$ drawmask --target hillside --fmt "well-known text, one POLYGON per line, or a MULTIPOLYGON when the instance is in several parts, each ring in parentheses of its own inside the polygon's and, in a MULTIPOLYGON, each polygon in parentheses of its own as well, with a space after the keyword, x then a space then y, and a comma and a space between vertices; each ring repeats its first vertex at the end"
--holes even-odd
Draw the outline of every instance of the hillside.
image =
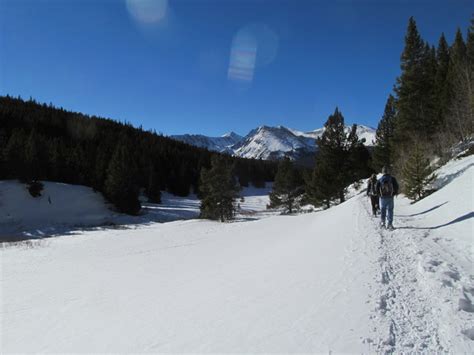
MULTIPOLYGON (((155 201, 160 199, 153 192, 163 190, 179 196, 186 196, 199 190, 200 173, 203 168, 209 168, 211 159, 216 153, 175 140, 130 124, 70 111, 50 105, 40 104, 31 99, 27 101, 9 96, 0 96, 0 180, 17 179, 24 181, 38 180, 88 186, 100 192, 122 212, 136 214, 140 213, 139 191, 144 190, 148 197, 155 201)), ((276 171, 276 163, 233 157, 226 155, 227 164, 235 167, 234 172, 239 181, 251 182, 258 185, 265 181, 272 181, 276 171)))
POLYGON ((395 224, 398 229, 392 232, 378 230, 378 221, 370 216, 368 202, 363 193, 329 210, 295 216, 272 216, 268 218, 223 224, 201 220, 192 220, 122 229, 85 231, 73 237, 47 239, 34 243, 9 246, 0 250, 2 261, 3 337, 2 352, 243 352, 345 352, 358 353, 381 352, 472 353, 474 349, 474 288, 472 271, 473 215, 472 186, 474 158, 470 156, 450 163, 438 171, 440 190, 412 206, 403 196, 396 199, 395 224))

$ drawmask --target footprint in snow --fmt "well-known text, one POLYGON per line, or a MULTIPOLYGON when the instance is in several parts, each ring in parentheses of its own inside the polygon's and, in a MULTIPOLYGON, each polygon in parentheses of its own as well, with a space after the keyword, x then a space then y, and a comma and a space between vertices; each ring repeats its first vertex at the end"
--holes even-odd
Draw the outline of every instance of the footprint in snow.
POLYGON ((472 327, 461 331, 462 335, 463 334, 471 340, 474 340, 474 327, 472 327))
POLYGON ((445 271, 444 274, 445 275, 449 277, 455 281, 459 281, 460 279, 460 275, 458 271, 454 270, 447 270, 449 271, 445 271))
POLYGON ((460 298, 459 301, 459 310, 466 311, 464 312, 474 313, 474 306, 470 300, 466 298, 460 298))

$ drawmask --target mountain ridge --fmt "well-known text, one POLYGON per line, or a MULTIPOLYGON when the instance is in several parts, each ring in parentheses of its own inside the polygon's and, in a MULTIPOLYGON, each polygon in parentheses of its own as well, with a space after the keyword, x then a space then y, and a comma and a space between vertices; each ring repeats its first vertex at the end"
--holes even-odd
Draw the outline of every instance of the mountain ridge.
MULTIPOLYGON (((305 156, 311 155, 317 151, 316 138, 320 137, 324 131, 324 127, 316 129, 312 131, 301 131, 282 126, 272 126, 262 125, 252 129, 246 136, 240 136, 234 132, 230 132, 218 137, 212 137, 199 134, 194 134, 172 135, 171 138, 196 146, 210 150, 245 158, 272 160, 288 157, 293 160, 297 160, 305 156)), ((375 129, 371 127, 363 125, 357 125, 357 133, 360 139, 365 139, 366 146, 373 146, 375 141, 375 129)), ((345 126, 346 133, 350 132, 351 126, 345 126)))

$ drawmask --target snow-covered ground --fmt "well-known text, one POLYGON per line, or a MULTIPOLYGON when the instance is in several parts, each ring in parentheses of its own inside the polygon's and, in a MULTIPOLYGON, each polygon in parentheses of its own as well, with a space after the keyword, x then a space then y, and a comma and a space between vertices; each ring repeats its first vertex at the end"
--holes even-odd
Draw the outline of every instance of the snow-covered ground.
POLYGON ((0 236, 42 236, 64 232, 73 226, 77 228, 109 224, 116 215, 110 209, 101 194, 93 192, 91 188, 51 182, 44 182, 44 188, 40 197, 34 198, 29 194, 25 184, 10 180, 0 180, 0 236))
POLYGON ((9 246, 0 250, 1 262, 1 352, 8 352, 305 352, 345 352, 358 353, 379 352, 474 353, 473 196, 473 156, 449 163, 438 172, 443 188, 414 205, 404 198, 396 198, 395 232, 379 230, 377 219, 370 216, 368 199, 362 193, 328 210, 296 216, 278 216, 223 224, 201 220, 178 221, 167 223, 151 223, 137 228, 90 230, 68 238, 49 238, 32 243, 9 246))
MULTIPOLYGON (((0 181, 0 241, 71 234, 88 228, 99 227, 130 227, 137 225, 197 218, 199 214, 200 201, 195 194, 187 197, 178 197, 162 191, 162 204, 148 203, 143 197, 142 210, 139 216, 129 216, 114 212, 112 206, 106 202, 102 195, 88 187, 51 182, 43 182, 44 186, 41 197, 32 198, 25 185, 13 180, 7 181, 0 181)), ((275 211, 266 211, 266 206, 269 201, 268 195, 271 190, 271 183, 267 183, 265 188, 257 188, 250 186, 242 189, 240 194, 244 197, 244 202, 239 202, 238 219, 254 219, 275 214, 275 211)))

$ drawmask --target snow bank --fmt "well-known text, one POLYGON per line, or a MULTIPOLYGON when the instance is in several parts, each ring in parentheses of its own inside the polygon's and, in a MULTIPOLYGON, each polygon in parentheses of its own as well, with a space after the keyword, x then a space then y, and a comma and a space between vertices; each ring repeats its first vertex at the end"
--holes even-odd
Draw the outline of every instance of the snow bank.
POLYGON ((85 186, 72 185, 50 182, 43 182, 44 188, 40 197, 33 198, 27 190, 26 185, 12 180, 0 181, 0 235, 15 234, 28 230, 41 229, 42 233, 66 226, 95 226, 110 222, 114 214, 109 208, 102 195, 85 186))
MULTIPOLYGON (((161 204, 142 202, 142 209, 139 216, 129 216, 114 212, 109 208, 113 207, 106 202, 101 193, 95 192, 89 187, 50 182, 45 182, 41 197, 33 198, 29 193, 25 185, 15 181, 0 181, 0 238, 9 239, 35 237, 64 234, 86 228, 108 225, 122 226, 141 225, 159 222, 159 223, 198 218, 200 211, 200 201, 194 193, 186 197, 179 197, 163 191, 161 204)), ((241 194, 244 198, 245 202, 239 202, 240 206, 239 215, 247 217, 255 214, 269 215, 273 213, 265 211, 269 200, 268 195, 271 190, 271 183, 267 183, 267 188, 256 188, 252 186, 242 189, 241 194)))

